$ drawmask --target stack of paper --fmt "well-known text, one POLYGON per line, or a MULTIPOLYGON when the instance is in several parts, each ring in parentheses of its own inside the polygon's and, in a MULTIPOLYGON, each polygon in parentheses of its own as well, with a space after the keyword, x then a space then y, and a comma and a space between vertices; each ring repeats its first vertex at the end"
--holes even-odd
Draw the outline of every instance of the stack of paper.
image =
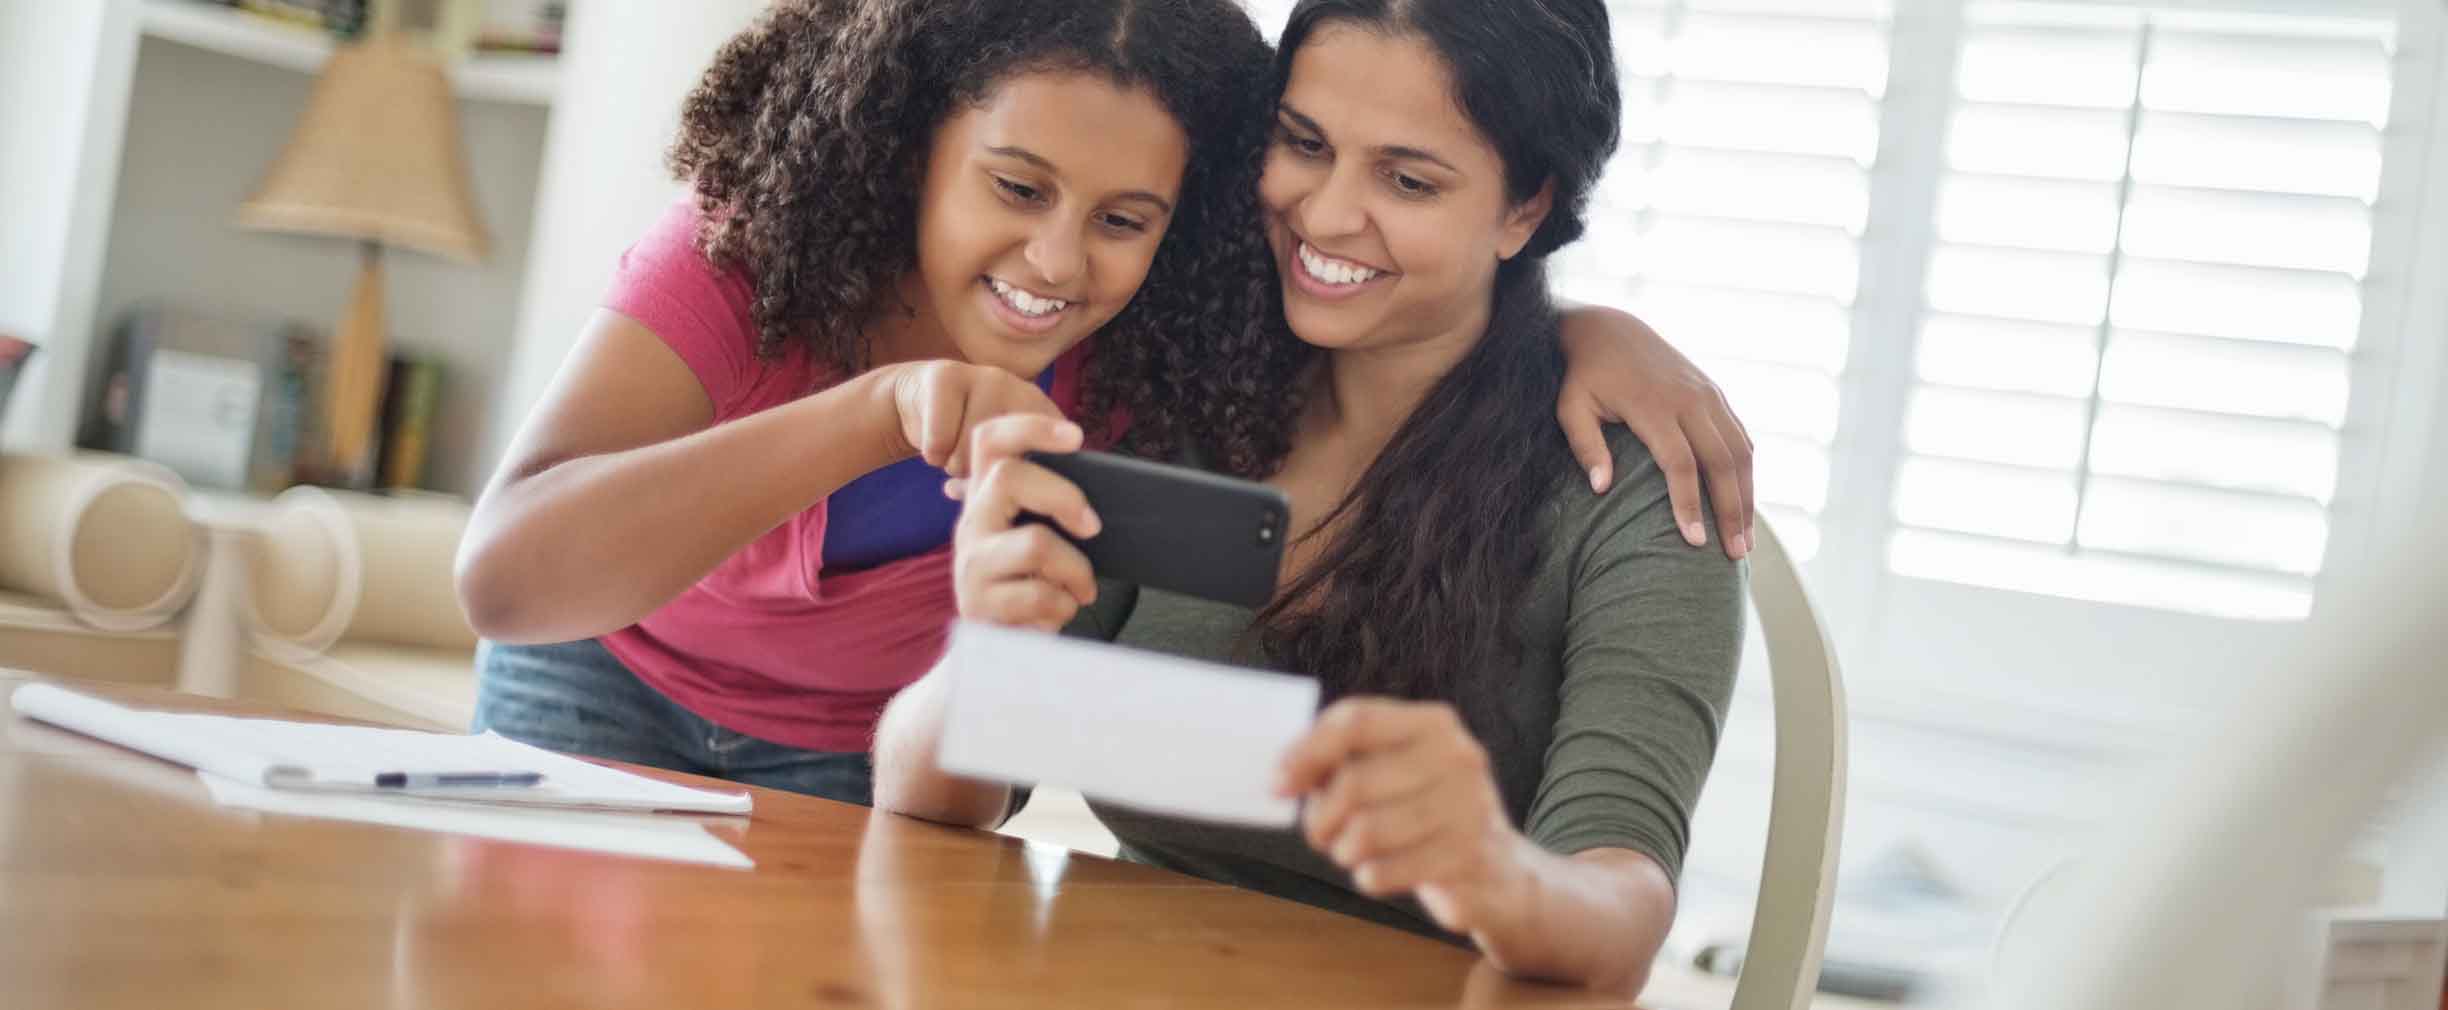
POLYGON ((751 865, 746 857, 689 821, 635 816, 635 812, 663 811, 745 815, 752 811, 750 794, 691 789, 600 766, 490 734, 476 736, 137 710, 39 682, 19 687, 10 703, 22 715, 196 769, 218 803, 270 812, 386 824, 565 847, 736 866, 751 865), (460 775, 492 776, 535 784, 479 787, 392 785, 460 775))

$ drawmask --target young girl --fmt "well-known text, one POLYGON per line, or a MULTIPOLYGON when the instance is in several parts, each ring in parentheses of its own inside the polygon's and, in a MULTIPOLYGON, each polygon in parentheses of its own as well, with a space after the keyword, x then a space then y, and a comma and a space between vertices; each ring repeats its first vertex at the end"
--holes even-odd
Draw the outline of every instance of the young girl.
MULTIPOLYGON (((1200 824, 1102 803, 1092 805, 1131 858, 1475 945, 1505 970, 1637 994, 1673 916, 1674 880, 1739 660, 1745 576, 1738 562, 1681 543, 1661 472, 1635 440, 1615 442, 1621 482, 1602 498, 1575 491, 1577 466, 1544 408, 1564 376, 1541 262, 1582 232, 1582 207, 1616 141, 1620 106, 1602 0, 1302 0, 1283 35, 1283 84, 1261 198, 1291 332, 1266 353, 1302 365, 1300 393, 1272 414, 1291 434, 1268 479, 1291 499, 1293 531, 1282 590, 1259 613, 1149 590, 1098 594, 1085 558, 1042 526, 1013 526, 1024 508, 1081 531, 1096 521, 1077 488, 1015 454, 1059 444, 1042 418, 1001 418, 979 429, 973 449, 983 470, 960 523, 956 580, 964 617, 1050 628, 1079 613, 1126 644, 1213 659, 1235 659, 1318 676, 1332 703, 1276 770, 1284 794, 1306 799, 1300 830, 1264 831, 1200 824)), ((1010 788, 948 777, 933 762, 943 689, 931 676, 896 699, 878 734, 880 805, 957 824, 993 824, 1014 804, 1010 788)))
MULTIPOLYGON (((611 294, 480 501, 460 557, 461 599, 485 638, 476 726, 551 748, 866 802, 872 726, 887 699, 932 664, 953 609, 945 471, 962 472, 962 435, 985 418, 1015 412, 1080 418, 1086 439, 1164 456, 1183 430, 1216 435, 1220 465, 1250 472, 1283 449, 1282 425, 1251 406, 1283 395, 1289 364, 1265 354, 1276 292, 1256 204, 1271 52, 1229 0, 785 0, 722 51, 688 104, 671 162, 693 191, 625 257, 611 294)), ((1601 412, 1629 415, 1680 446, 1687 430, 1738 431, 1720 409, 1678 410, 1640 399, 1652 385, 1709 389, 1690 369, 1625 316, 1591 315, 1601 374, 1632 393, 1548 398, 1592 431, 1601 412)), ((1748 473, 1719 465, 1724 496, 1748 473)))

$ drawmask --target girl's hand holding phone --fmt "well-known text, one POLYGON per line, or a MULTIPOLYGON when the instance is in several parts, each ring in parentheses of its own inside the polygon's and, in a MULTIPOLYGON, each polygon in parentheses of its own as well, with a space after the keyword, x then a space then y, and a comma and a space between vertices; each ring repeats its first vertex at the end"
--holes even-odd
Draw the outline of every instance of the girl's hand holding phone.
POLYGON ((1102 524, 1076 484, 1022 457, 1030 451, 1065 453, 1081 449, 1083 434, 1078 425, 1056 416, 1012 413, 973 426, 965 446, 973 478, 954 478, 946 493, 966 502, 954 534, 955 589, 961 617, 1005 625, 1058 631, 1097 596, 1091 563, 1078 549, 1041 523, 1018 523, 1023 512, 1049 517, 1073 535, 1084 539, 1096 536, 1102 524))

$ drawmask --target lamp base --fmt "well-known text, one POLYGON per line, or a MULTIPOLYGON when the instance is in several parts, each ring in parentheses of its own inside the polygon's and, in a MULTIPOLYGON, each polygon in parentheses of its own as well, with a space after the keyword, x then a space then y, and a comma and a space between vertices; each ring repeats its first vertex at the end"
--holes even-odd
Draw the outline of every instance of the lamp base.
POLYGON ((362 486, 371 482, 376 429, 386 367, 385 293, 379 242, 362 242, 361 268, 350 303, 332 337, 332 348, 324 384, 324 446, 319 473, 311 475, 317 483, 341 486, 362 486))

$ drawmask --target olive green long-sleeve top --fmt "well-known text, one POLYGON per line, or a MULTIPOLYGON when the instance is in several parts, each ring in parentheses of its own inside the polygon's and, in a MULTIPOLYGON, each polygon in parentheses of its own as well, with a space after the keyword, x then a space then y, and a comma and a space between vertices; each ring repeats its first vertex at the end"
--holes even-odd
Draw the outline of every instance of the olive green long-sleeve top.
MULTIPOLYGON (((1561 480, 1541 529, 1522 534, 1545 538, 1540 566, 1516 613, 1524 648, 1517 669, 1488 672, 1504 680, 1478 695, 1499 712, 1503 740, 1487 740, 1496 783, 1511 820, 1532 842, 1563 856, 1605 846, 1642 852, 1679 876, 1696 804, 1717 745, 1741 650, 1747 571, 1715 545, 1692 548, 1680 536, 1661 471, 1638 441, 1619 432, 1614 444, 1619 482, 1602 497, 1577 480, 1561 480)), ((1094 802, 1092 810, 1118 837, 1123 857, 1451 940, 1412 898, 1380 902, 1356 892, 1348 874, 1308 846, 1297 830, 1251 830, 1176 819, 1094 802)), ((1229 661, 1254 615, 1251 611, 1154 590, 1109 586, 1069 631, 1190 658, 1229 661)))

